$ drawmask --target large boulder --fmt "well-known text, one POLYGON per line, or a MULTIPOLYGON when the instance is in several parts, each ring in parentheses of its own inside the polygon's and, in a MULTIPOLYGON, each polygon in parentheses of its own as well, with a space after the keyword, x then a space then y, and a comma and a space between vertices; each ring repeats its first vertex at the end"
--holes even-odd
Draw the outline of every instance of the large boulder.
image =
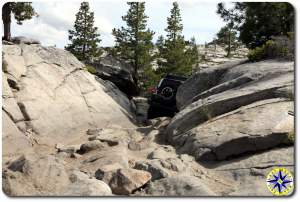
POLYGON ((107 172, 112 170, 124 168, 129 168, 128 157, 128 153, 126 147, 117 145, 119 146, 100 148, 94 150, 87 153, 81 158, 76 161, 72 166, 77 167, 82 171, 93 177, 94 176, 99 176, 99 174, 103 172, 107 172))
POLYGON ((201 92, 204 92, 209 89, 215 86, 219 83, 221 79, 223 74, 230 68, 234 67, 241 64, 245 62, 245 60, 241 60, 243 61, 236 61, 228 62, 224 64, 209 68, 200 71, 195 74, 187 80, 180 86, 179 87, 176 94, 176 103, 178 108, 181 109, 188 103, 190 103, 194 100, 192 99, 201 92))
POLYGON ((96 75, 100 78, 104 80, 108 80, 115 84, 121 91, 130 96, 138 94, 137 93, 137 86, 136 86, 132 76, 133 69, 130 65, 123 61, 115 58, 115 57, 108 55, 107 55, 92 63, 91 64, 96 70, 96 75))
MULTIPOLYGON (((126 195, 130 194, 147 183, 151 178, 151 174, 149 173, 150 172, 133 169, 119 169, 115 171, 112 171, 111 178, 108 178, 107 180, 113 192, 113 193, 121 195, 126 195)), ((105 175, 104 177, 104 182, 105 180, 105 175)))
POLYGON ((192 154, 198 160, 204 161, 221 160, 234 156, 249 152, 254 152, 271 148, 284 144, 289 144, 288 133, 294 130, 293 123, 293 119, 287 118, 292 116, 287 113, 293 110, 293 102, 282 99, 268 99, 270 100, 259 101, 220 116, 197 126, 185 133, 180 137, 174 138, 175 144, 181 146, 180 148, 181 152, 192 154), (287 127, 280 131, 276 129, 284 120, 291 127, 287 127))
POLYGON ((290 143, 288 138, 288 134, 294 131, 293 118, 289 112, 293 110, 294 62, 289 62, 269 60, 256 63, 248 63, 237 65, 224 65, 218 68, 212 68, 198 72, 179 87, 177 95, 177 103, 181 110, 172 120, 165 131, 168 139, 180 152, 192 154, 198 160, 206 161, 209 160, 222 160, 249 152, 254 152, 268 149, 290 143))
MULTIPOLYGON (((284 81, 292 85, 293 79, 294 62, 287 62, 270 60, 254 63, 247 63, 243 60, 238 62, 230 62, 200 71, 191 77, 181 85, 178 89, 176 96, 177 105, 180 110, 197 100, 207 98, 212 95, 221 93, 230 90, 239 90, 245 87, 245 91, 249 87, 262 86, 259 84, 267 84, 269 88, 277 84, 276 76, 278 79, 278 85, 284 86, 284 81)), ((229 91, 228 94, 232 91, 229 91)))
POLYGON ((94 178, 89 178, 89 176, 82 172, 76 170, 71 173, 70 177, 69 177, 71 182, 69 185, 62 189, 61 194, 63 196, 108 196, 112 195, 112 192, 109 186, 104 182, 100 180, 98 180, 94 178))
POLYGON ((54 47, 44 47, 38 44, 24 43, 10 45, 3 45, 3 61, 5 65, 3 77, 3 124, 4 128, 3 143, 5 147, 11 142, 10 149, 4 151, 4 156, 9 156, 19 151, 18 146, 13 146, 14 142, 24 142, 25 149, 30 141, 42 144, 54 145, 59 142, 64 144, 74 139, 85 132, 88 128, 108 126, 117 124, 121 127, 134 128, 134 114, 131 103, 126 96, 112 86, 104 82, 100 83, 95 79, 95 76, 84 70, 84 65, 68 52, 54 47))

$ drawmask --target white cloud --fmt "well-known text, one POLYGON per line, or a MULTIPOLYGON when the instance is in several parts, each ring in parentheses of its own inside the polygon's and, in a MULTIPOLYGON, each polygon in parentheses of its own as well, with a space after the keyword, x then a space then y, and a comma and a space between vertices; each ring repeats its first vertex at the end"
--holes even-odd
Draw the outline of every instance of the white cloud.
POLYGON ((15 35, 19 35, 26 36, 36 39, 42 42, 43 45, 50 46, 56 45, 62 48, 65 43, 65 39, 67 39, 68 35, 67 30, 59 30, 54 27, 51 26, 42 22, 37 22, 36 18, 31 20, 27 21, 26 21, 21 25, 16 25, 14 22, 14 31, 15 35))
MULTIPOLYGON (((27 21, 25 21, 23 26, 19 26, 14 23, 12 26, 12 31, 13 35, 20 35, 32 37, 40 40, 45 45, 56 45, 62 48, 68 43, 68 30, 72 28, 75 20, 75 16, 80 6, 80 1, 61 1, 59 2, 34 2, 33 5, 40 17, 27 21)), ((181 10, 184 27, 184 32, 183 32, 187 39, 193 36, 195 36, 198 43, 203 43, 212 40, 215 34, 224 23, 216 13, 216 2, 207 2, 184 0, 179 0, 179 6, 181 10)), ((102 39, 101 46, 110 46, 114 44, 114 38, 111 33, 114 27, 118 28, 125 24, 120 17, 125 15, 128 9, 126 2, 117 0, 113 1, 94 1, 90 2, 90 8, 95 14, 95 26, 97 26, 102 39)), ((165 34, 164 30, 167 24, 166 20, 169 15, 172 4, 172 0, 165 0, 161 1, 146 1, 146 14, 149 16, 148 21, 148 27, 156 32, 154 39, 156 39, 158 35, 165 34)))
POLYGON ((110 34, 112 32, 113 26, 109 20, 103 17, 96 17, 95 20, 95 26, 97 26, 99 31, 101 32, 99 33, 108 33, 110 34))
MULTIPOLYGON (((32 4, 39 16, 30 20, 24 22, 22 26, 17 25, 13 19, 12 31, 14 35, 19 35, 31 37, 37 39, 41 41, 43 45, 56 45, 62 49, 68 42, 68 30, 73 28, 73 26, 75 19, 75 15, 78 11, 80 6, 80 2, 36 2, 32 4)), ((102 38, 102 45, 112 45, 114 41, 111 34, 113 27, 112 23, 106 18, 101 16, 97 16, 97 12, 95 12, 95 26, 97 26, 102 38)))
POLYGON ((79 7, 79 3, 72 3, 72 4, 64 2, 41 2, 37 3, 34 3, 35 10, 37 11, 39 15, 38 20, 55 28, 59 30, 63 30, 70 29, 75 20, 75 17, 76 11, 79 7))
POLYGON ((203 8, 208 7, 206 8, 216 7, 216 4, 220 2, 216 0, 204 1, 187 0, 179 0, 178 2, 181 8, 185 9, 188 8, 202 7, 203 8))

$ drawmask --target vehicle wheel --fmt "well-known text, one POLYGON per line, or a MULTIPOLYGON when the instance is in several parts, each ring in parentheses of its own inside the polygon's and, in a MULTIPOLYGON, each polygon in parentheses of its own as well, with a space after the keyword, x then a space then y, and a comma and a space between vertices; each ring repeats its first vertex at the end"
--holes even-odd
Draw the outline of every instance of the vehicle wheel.
POLYGON ((172 88, 173 87, 168 86, 164 87, 161 91, 161 96, 162 96, 164 100, 171 100, 174 96, 174 89, 172 88))

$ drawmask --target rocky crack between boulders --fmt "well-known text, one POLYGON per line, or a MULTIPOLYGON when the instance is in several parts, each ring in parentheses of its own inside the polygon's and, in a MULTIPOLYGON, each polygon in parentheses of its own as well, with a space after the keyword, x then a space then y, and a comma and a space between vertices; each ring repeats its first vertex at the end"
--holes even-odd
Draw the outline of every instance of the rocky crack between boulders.
MULTIPOLYGON (((97 128, 89 129, 85 135, 85 142, 71 145, 63 145, 58 143, 55 147, 55 152, 44 155, 23 155, 16 159, 6 163, 3 176, 5 192, 11 195, 17 195, 23 193, 31 193, 31 195, 130 195, 148 195, 159 190, 154 190, 153 186, 166 187, 170 182, 174 187, 178 182, 186 184, 183 189, 187 195, 214 195, 220 192, 225 193, 229 193, 233 188, 231 185, 224 189, 221 185, 215 185, 216 189, 210 190, 210 183, 215 183, 215 179, 211 177, 213 174, 205 169, 195 161, 193 157, 185 154, 177 154, 175 149, 171 145, 162 144, 163 135, 160 131, 164 130, 168 118, 160 118, 151 121, 155 124, 150 126, 136 129, 108 128, 97 128), (20 187, 20 182, 24 183, 28 186, 20 187), (191 190, 184 190, 191 186, 191 190), (156 142, 159 138, 160 144, 156 142), (143 133, 138 131, 146 131, 143 133), (197 193, 200 189, 201 193, 197 193), (205 186, 204 190, 201 189, 205 186)), ((222 179, 221 182, 227 184, 226 179, 222 179)))
MULTIPOLYGON (((239 190, 239 186, 235 185, 230 173, 240 172, 243 170, 251 170, 252 176, 257 176, 258 170, 255 174, 252 169, 267 169, 276 165, 274 162, 264 166, 250 165, 240 168, 231 168, 225 166, 234 164, 227 164, 226 161, 217 162, 209 166, 204 167, 191 156, 185 154, 181 154, 174 148, 164 142, 163 132, 167 124, 168 118, 159 118, 152 121, 153 125, 146 127, 135 129, 109 128, 95 128, 87 130, 85 136, 85 141, 77 144, 69 145, 57 144, 55 147, 56 151, 52 154, 31 156, 24 155, 11 162, 6 162, 6 168, 3 175, 5 192, 11 195, 17 195, 21 193, 30 193, 34 195, 92 196, 113 195, 152 196, 158 195, 175 196, 200 196, 227 195, 239 190), (25 183, 28 186, 20 187, 19 182, 25 183), (147 131, 142 133, 138 131, 147 131), (50 185, 56 186, 56 189, 50 185)), ((244 158, 242 157, 236 157, 235 159, 244 158)))

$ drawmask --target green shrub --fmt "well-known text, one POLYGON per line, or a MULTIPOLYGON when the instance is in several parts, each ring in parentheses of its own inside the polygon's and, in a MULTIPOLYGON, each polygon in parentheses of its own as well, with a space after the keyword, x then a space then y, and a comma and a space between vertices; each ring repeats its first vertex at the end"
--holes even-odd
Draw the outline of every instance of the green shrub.
POLYGON ((97 72, 97 71, 94 67, 90 65, 86 65, 85 68, 86 70, 92 74, 96 74, 97 72))
POLYGON ((248 59, 251 61, 257 61, 261 60, 265 58, 265 47, 263 46, 261 47, 256 47, 256 48, 249 51, 248 55, 248 59))
POLYGON ((274 58, 290 60, 294 60, 294 44, 293 35, 292 37, 291 33, 289 37, 283 36, 273 37, 272 40, 268 40, 264 45, 260 47, 256 47, 256 48, 249 51, 248 58, 251 61, 259 61, 265 59, 270 59, 274 58))

